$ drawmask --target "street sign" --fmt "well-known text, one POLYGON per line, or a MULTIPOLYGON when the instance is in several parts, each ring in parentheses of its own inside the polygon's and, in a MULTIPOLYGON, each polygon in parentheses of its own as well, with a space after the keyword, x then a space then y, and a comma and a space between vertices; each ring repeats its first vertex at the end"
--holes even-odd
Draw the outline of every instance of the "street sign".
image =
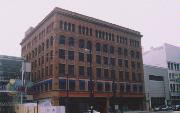
POLYGON ((117 105, 115 105, 115 110, 118 110, 119 108, 119 106, 117 105))

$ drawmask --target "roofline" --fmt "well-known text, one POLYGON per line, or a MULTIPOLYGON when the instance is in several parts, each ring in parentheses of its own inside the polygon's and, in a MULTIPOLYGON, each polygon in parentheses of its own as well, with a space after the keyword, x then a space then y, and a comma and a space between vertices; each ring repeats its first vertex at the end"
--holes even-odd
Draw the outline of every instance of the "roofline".
POLYGON ((60 8, 56 7, 40 22, 34 29, 33 29, 31 33, 30 33, 26 36, 25 37, 21 42, 20 45, 22 45, 22 43, 36 31, 43 23, 55 14, 60 14, 62 15, 71 17, 85 21, 87 21, 94 24, 98 24, 103 26, 112 28, 113 29, 118 30, 129 33, 142 37, 143 35, 140 34, 140 32, 127 28, 111 23, 98 19, 88 16, 84 15, 74 12, 60 8))
POLYGON ((20 57, 10 56, 4 55, 0 55, 0 60, 9 60, 20 61, 24 61, 24 59, 20 57))
POLYGON ((153 65, 143 64, 143 67, 150 67, 154 68, 167 70, 168 68, 156 66, 153 65))

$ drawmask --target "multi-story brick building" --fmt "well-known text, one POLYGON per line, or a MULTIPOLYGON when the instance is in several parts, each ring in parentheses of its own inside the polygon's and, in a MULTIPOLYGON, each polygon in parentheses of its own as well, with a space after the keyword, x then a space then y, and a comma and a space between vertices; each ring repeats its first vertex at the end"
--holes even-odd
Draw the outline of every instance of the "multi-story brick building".
POLYGON ((66 86, 68 86, 69 108, 72 113, 82 110, 87 109, 90 101, 89 94, 89 77, 92 71, 92 73, 94 84, 94 97, 95 109, 103 113, 107 112, 107 107, 113 104, 111 97, 113 96, 112 91, 112 82, 115 75, 116 91, 116 104, 123 105, 124 108, 133 109, 142 109, 143 107, 144 94, 143 85, 143 73, 141 39, 142 35, 139 32, 113 24, 100 20, 62 9, 56 7, 52 12, 45 17, 35 28, 31 28, 26 34, 21 43, 22 49, 22 57, 25 57, 28 61, 32 62, 32 70, 31 79, 35 82, 33 89, 34 98, 39 100, 46 99, 50 99, 53 105, 64 105, 67 94, 66 86), (91 61, 92 57, 92 66, 90 65, 91 61))

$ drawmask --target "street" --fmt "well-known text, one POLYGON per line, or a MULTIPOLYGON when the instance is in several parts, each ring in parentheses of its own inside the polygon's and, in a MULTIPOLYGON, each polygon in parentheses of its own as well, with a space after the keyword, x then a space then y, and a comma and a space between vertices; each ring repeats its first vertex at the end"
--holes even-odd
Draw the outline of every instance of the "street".
POLYGON ((154 112, 142 111, 139 111, 135 112, 123 112, 126 113, 180 113, 180 111, 158 111, 154 112))

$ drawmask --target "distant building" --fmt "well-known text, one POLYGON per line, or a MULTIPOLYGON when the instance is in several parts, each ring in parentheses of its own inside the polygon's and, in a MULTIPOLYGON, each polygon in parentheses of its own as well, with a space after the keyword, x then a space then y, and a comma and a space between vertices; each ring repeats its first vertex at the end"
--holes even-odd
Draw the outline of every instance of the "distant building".
POLYGON ((179 104, 180 102, 180 84, 178 76, 179 76, 180 72, 180 47, 178 47, 168 44, 164 44, 161 46, 156 48, 152 48, 152 49, 148 51, 143 54, 143 60, 144 64, 149 65, 151 65, 159 67, 168 68, 168 82, 165 84, 168 84, 169 89, 170 101, 168 101, 168 104, 179 104))
POLYGON ((147 104, 147 108, 153 108, 158 106, 167 105, 168 100, 169 102, 170 97, 169 93, 168 74, 168 69, 166 68, 159 67, 147 65, 144 65, 144 74, 145 88, 146 100, 147 104))
POLYGON ((12 104, 14 96, 13 98, 10 94, 9 96, 9 91, 6 90, 6 86, 9 82, 10 79, 16 79, 20 78, 21 72, 22 61, 23 61, 22 59, 18 57, 14 57, 10 56, 0 55, 0 113, 12 113, 12 107, 14 103, 13 102, 12 104))
POLYGON ((97 19, 59 8, 56 8, 48 15, 35 27, 27 32, 25 38, 21 41, 22 53, 22 57, 26 58, 26 60, 32 63, 32 71, 31 78, 34 82, 33 93, 35 100, 51 99, 52 105, 66 105, 66 96, 70 99, 68 105, 70 113, 81 113, 90 108, 89 104, 91 103, 90 92, 90 88, 94 88, 93 92, 94 96, 95 109, 102 113, 106 113, 109 107, 116 103, 119 107, 123 107, 130 110, 136 110, 143 109, 144 102, 143 67, 142 58, 141 39, 142 35, 139 32, 113 24, 97 19), (92 75, 94 82, 92 86, 90 84, 90 75, 92 75), (116 94, 116 101, 112 100, 113 90, 116 94), (113 81, 115 81, 115 85, 113 85, 113 81))

